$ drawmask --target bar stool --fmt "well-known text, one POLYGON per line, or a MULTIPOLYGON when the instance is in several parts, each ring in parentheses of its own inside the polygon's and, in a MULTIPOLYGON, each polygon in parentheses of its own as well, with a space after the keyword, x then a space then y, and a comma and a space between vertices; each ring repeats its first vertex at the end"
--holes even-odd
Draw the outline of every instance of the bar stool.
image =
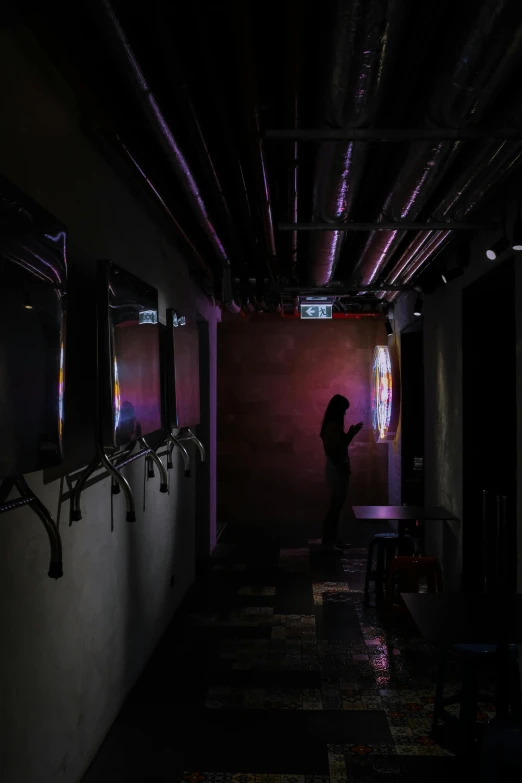
POLYGON ((433 739, 440 732, 439 721, 443 721, 443 727, 452 723, 458 727, 459 749, 465 752, 473 747, 477 733, 477 721, 478 703, 481 698, 490 701, 489 697, 479 691, 479 673, 481 668, 493 666, 497 667, 497 681, 500 685, 501 678, 507 676, 507 705, 503 701, 504 695, 500 686, 497 698, 497 714, 504 707, 508 712, 511 706, 512 717, 520 719, 522 715, 522 697, 518 664, 518 650, 516 645, 509 645, 507 660, 507 672, 505 671, 506 661, 501 655, 499 646, 492 644, 456 644, 442 648, 441 652, 433 717, 432 732, 433 739), (453 659, 461 664, 461 679, 462 687, 458 693, 444 698, 445 676, 448 662, 453 659), (460 704, 460 712, 458 718, 450 714, 445 708, 454 704, 460 704))
POLYGON ((405 536, 401 538, 395 533, 377 533, 370 543, 368 551, 364 595, 364 601, 368 604, 370 584, 372 580, 375 584, 375 592, 377 601, 382 598, 384 588, 385 576, 390 558, 394 556, 399 545, 404 552, 412 555, 414 550, 413 539, 409 536, 405 536), (376 564, 375 570, 373 564, 374 552, 377 547, 376 564))
POLYGON ((388 607, 400 611, 407 612, 401 598, 396 599, 396 586, 400 592, 419 592, 421 575, 425 576, 429 593, 442 592, 443 588, 441 567, 436 557, 425 556, 395 556, 390 563, 388 570, 386 592, 388 607))

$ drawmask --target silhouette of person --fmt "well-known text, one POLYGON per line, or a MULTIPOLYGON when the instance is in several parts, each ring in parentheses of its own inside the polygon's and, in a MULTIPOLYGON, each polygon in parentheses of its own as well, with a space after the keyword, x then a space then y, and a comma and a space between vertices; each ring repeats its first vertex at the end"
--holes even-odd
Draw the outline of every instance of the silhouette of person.
POLYGON ((329 551, 340 550, 349 548, 349 544, 343 544, 337 537, 339 518, 345 502, 348 490, 351 472, 348 448, 355 436, 359 433, 363 426, 362 422, 349 428, 347 433, 344 429, 344 419, 350 404, 346 398, 340 395, 335 395, 328 404, 322 424, 320 436, 322 440, 326 458, 326 479, 330 494, 330 504, 323 524, 322 549, 329 551))

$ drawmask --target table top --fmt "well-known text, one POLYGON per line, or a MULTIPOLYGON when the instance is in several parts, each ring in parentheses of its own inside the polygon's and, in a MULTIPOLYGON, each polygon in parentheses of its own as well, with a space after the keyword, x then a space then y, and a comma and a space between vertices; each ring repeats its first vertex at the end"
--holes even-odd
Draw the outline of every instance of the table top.
POLYGON ((522 644, 522 594, 495 597, 487 596, 479 593, 445 594, 400 593, 423 638, 430 642, 445 642, 455 644, 486 644, 501 643, 522 644))
POLYGON ((353 509, 356 519, 363 521, 411 520, 433 521, 458 520, 455 516, 445 509, 441 507, 394 506, 354 506, 353 509))

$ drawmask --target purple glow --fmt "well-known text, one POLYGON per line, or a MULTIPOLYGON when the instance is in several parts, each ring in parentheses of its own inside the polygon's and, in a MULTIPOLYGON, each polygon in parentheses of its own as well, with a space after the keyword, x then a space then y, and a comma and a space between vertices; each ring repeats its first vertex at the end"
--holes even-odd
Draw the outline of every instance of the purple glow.
POLYGON ((123 29, 113 10, 109 0, 104 0, 104 5, 124 50, 127 61, 145 101, 145 105, 151 115, 151 121, 159 127, 166 151, 177 172, 180 179, 185 188, 194 208, 199 221, 221 258, 229 265, 229 260, 225 249, 219 238, 210 218, 201 194, 187 163, 177 143, 141 69, 134 54, 123 29))

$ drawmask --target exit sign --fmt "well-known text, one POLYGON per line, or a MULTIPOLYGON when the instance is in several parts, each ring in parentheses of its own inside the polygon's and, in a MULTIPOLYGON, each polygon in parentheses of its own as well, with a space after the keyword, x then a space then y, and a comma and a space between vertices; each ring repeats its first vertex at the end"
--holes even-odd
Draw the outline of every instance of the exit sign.
POLYGON ((332 319, 332 304, 328 304, 301 304, 300 311, 301 319, 332 319))

